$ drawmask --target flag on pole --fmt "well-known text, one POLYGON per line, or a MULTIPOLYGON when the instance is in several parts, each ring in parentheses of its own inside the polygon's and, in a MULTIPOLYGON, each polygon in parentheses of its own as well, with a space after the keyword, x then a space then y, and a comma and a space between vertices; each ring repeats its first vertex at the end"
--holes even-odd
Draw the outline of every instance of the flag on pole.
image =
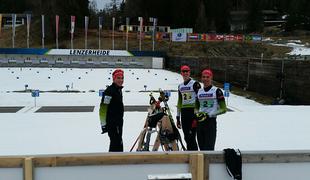
POLYGON ((74 34, 75 24, 76 17, 75 16, 71 16, 71 34, 74 34))
POLYGON ((84 20, 85 24, 85 49, 87 49, 87 35, 88 29, 89 17, 87 16, 85 16, 85 22, 84 20))
POLYGON ((155 28, 157 25, 157 18, 154 18, 154 23, 153 24, 155 28))
POLYGON ((113 17, 112 20, 112 49, 114 50, 115 45, 114 42, 114 35, 115 21, 115 17, 113 17))
POLYGON ((128 17, 126 17, 126 50, 128 50, 128 34, 129 30, 130 18, 128 17))
POLYGON ((143 17, 139 17, 138 19, 140 23, 140 31, 142 32, 143 31, 142 27, 143 29, 143 17))
POLYGON ((59 29, 59 15, 56 15, 56 36, 58 39, 59 29))
POLYGON ((142 37, 143 23, 143 17, 139 17, 138 20, 140 23, 140 28, 139 43, 139 49, 141 52, 142 48, 142 37))
POLYGON ((41 27, 42 33, 42 48, 46 47, 45 46, 44 40, 45 36, 45 29, 44 24, 45 26, 45 21, 44 17, 46 16, 42 15, 41 16, 41 21, 42 29, 41 27))
POLYGON ((153 49, 151 50, 155 51, 155 42, 156 30, 157 22, 157 18, 153 18, 153 33, 152 37, 153 45, 153 49))
POLYGON ((45 16, 43 15, 41 15, 42 29, 42 38, 45 38, 45 16))
POLYGON ((129 30, 130 18, 128 17, 126 17, 126 32, 129 32, 129 30))
POLYGON ((13 33, 12 36, 15 37, 15 33, 16 23, 16 14, 12 14, 12 29, 13 33))
POLYGON ((27 48, 29 48, 29 44, 30 32, 31 18, 31 14, 26 14, 27 24, 27 48))
POLYGON ((85 16, 85 37, 87 38, 88 27, 89 21, 89 17, 87 16, 85 16))
POLYGON ((103 17, 99 17, 99 24, 98 22, 99 26, 99 29, 102 30, 103 26, 103 17))
POLYGON ((113 17, 112 20, 112 28, 114 31, 115 25, 115 17, 113 17))
POLYGON ((27 37, 31 36, 30 35, 30 30, 31 18, 31 14, 27 14, 26 16, 27 20, 27 37))
POLYGON ((99 17, 99 23, 98 21, 99 30, 98 37, 98 41, 99 47, 97 48, 101 49, 101 31, 103 27, 103 17, 99 17))
POLYGON ((0 14, 0 34, 1 36, 2 28, 2 14, 0 14))
POLYGON ((75 18, 76 20, 75 16, 71 16, 71 49, 73 49, 73 40, 74 36, 75 22, 75 18))
POLYGON ((12 48, 15 48, 15 35, 16 21, 16 14, 12 14, 12 48))
POLYGON ((59 26, 59 17, 60 16, 56 15, 55 20, 55 24, 56 28, 55 26, 56 30, 56 47, 58 50, 59 45, 58 47, 58 40, 59 26))

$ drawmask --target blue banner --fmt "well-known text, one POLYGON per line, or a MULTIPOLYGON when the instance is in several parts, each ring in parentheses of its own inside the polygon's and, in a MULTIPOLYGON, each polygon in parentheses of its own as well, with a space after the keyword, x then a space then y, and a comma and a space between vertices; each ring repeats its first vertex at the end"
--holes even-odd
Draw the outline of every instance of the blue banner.
POLYGON ((0 54, 22 54, 29 55, 27 54, 36 55, 42 55, 46 54, 49 50, 48 49, 44 49, 28 48, 0 48, 0 54))

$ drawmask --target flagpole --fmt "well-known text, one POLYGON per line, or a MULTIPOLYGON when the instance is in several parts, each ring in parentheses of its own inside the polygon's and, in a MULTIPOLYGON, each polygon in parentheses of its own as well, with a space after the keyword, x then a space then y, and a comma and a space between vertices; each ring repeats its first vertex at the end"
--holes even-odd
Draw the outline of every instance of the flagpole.
POLYGON ((2 14, 0 14, 0 38, 2 34, 2 14))
POLYGON ((85 49, 87 49, 87 45, 88 39, 87 40, 88 36, 87 38, 88 28, 88 20, 89 20, 87 16, 85 16, 85 49))
POLYGON ((140 25, 140 29, 139 42, 139 51, 143 50, 142 49, 142 35, 143 21, 143 17, 139 17, 140 25))
POLYGON ((99 49, 101 49, 101 31, 103 24, 102 20, 104 20, 102 18, 104 17, 99 17, 99 23, 98 21, 99 27, 99 32, 98 39, 99 37, 98 41, 99 45, 99 49))
POLYGON ((150 22, 153 22, 153 26, 152 39, 152 50, 155 51, 155 38, 156 32, 157 18, 155 18, 151 17, 150 20, 150 22))
POLYGON ((73 49, 73 41, 74 35, 75 21, 75 16, 71 16, 71 49, 73 49))
POLYGON ((115 21, 115 17, 113 17, 112 20, 112 47, 113 51, 115 47, 114 40, 114 35, 115 21))
POLYGON ((126 19, 126 49, 128 52, 128 36, 129 28, 130 20, 128 16, 126 19))
POLYGON ((101 28, 99 26, 99 36, 98 34, 99 38, 98 36, 98 43, 99 45, 98 49, 101 49, 101 28))
POLYGON ((45 26, 44 21, 45 23, 44 17, 46 16, 42 15, 41 14, 42 22, 42 48, 45 48, 45 44, 44 40, 45 36, 45 29, 44 24, 45 26))
POLYGON ((27 21, 27 48, 29 48, 29 44, 30 34, 30 30, 31 16, 32 15, 28 14, 26 15, 27 21))
POLYGON ((55 19, 56 23, 56 49, 58 49, 59 48, 58 39, 59 23, 59 17, 60 16, 56 15, 56 21, 55 19))
POLYGON ((12 14, 12 47, 15 48, 15 28, 16 18, 16 14, 12 14))

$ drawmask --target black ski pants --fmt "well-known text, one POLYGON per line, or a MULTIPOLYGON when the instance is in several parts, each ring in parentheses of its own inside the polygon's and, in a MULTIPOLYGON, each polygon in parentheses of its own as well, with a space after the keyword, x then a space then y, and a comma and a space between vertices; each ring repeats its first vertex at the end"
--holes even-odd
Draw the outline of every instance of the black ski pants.
POLYGON ((110 152, 123 152, 123 146, 122 133, 123 129, 122 125, 114 125, 114 124, 107 127, 108 131, 108 135, 110 139, 109 153, 110 152))
POLYGON ((195 108, 182 108, 181 111, 181 124, 184 135, 184 138, 187 145, 187 150, 191 151, 195 151, 198 150, 198 149, 196 138, 197 130, 196 126, 194 129, 192 126, 193 119, 195 118, 194 109, 195 108))
POLYGON ((216 140, 217 126, 216 118, 207 118, 207 119, 201 122, 198 122, 197 133, 197 138, 200 150, 214 150, 216 140))

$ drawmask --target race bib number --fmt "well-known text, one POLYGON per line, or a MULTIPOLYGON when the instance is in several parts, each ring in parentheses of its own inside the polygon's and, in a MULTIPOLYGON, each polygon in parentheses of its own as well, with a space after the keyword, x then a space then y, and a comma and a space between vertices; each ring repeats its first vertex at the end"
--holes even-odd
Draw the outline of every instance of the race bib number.
POLYGON ((112 98, 111 96, 105 96, 104 99, 104 104, 110 104, 110 102, 112 98))
POLYGON ((212 108, 214 106, 214 102, 211 100, 209 101, 204 101, 203 103, 203 107, 210 108, 212 108))
POLYGON ((190 93, 183 93, 183 100, 186 101, 192 99, 192 94, 190 93))

